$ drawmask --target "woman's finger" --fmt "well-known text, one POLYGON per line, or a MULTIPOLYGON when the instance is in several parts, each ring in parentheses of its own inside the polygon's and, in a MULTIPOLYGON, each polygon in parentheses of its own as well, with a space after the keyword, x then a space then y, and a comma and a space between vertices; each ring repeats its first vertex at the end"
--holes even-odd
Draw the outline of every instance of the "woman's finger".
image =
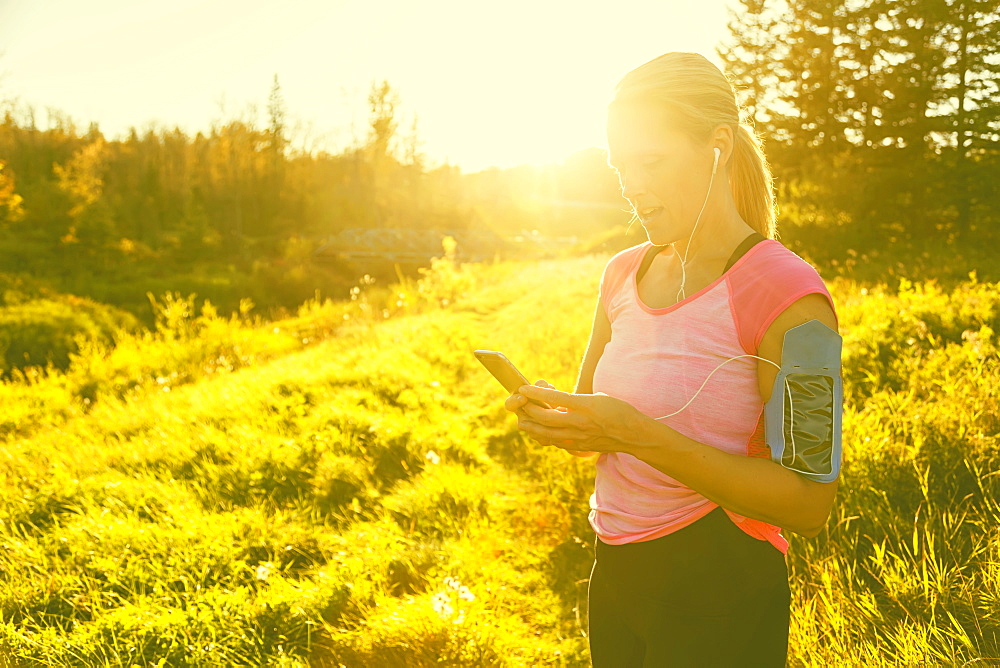
POLYGON ((504 405, 505 409, 512 412, 516 412, 523 406, 528 403, 528 399, 519 394, 515 393, 506 398, 504 405))
POLYGON ((566 428, 580 430, 587 430, 591 425, 590 419, 576 412, 542 408, 529 402, 520 410, 534 422, 555 428, 566 428))
POLYGON ((581 436, 580 432, 574 429, 553 427, 538 423, 532 420, 519 421, 519 427, 534 439, 541 441, 554 441, 558 442, 567 441, 572 441, 579 445, 574 449, 586 449, 579 446, 580 442, 579 437, 581 436))
POLYGON ((560 391, 553 388, 546 388, 535 385, 524 385, 518 388, 518 393, 523 395, 530 399, 538 400, 546 403, 552 406, 560 406, 572 409, 582 409, 589 405, 590 396, 586 395, 579 395, 560 391))

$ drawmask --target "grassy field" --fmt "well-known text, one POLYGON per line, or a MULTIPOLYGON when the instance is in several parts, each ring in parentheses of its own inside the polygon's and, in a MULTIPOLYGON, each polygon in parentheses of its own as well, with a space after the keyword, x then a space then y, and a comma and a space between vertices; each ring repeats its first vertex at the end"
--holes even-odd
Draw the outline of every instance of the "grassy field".
MULTIPOLYGON (((442 259, 418 282, 358 286, 349 302, 309 301, 286 321, 263 322, 248 303, 232 318, 219 317, 210 306, 173 294, 157 300, 157 329, 151 333, 119 333, 113 345, 82 342, 67 371, 18 373, 0 386, 2 454, 0 458, 0 665, 165 666, 183 665, 464 666, 587 666, 586 591, 594 538, 585 519, 594 466, 524 439, 502 406, 504 393, 471 355, 472 348, 502 349, 526 374, 572 390, 589 330, 604 256, 531 263, 457 267, 442 259)), ((970 279, 944 289, 934 283, 861 286, 839 278, 831 282, 845 338, 845 462, 840 495, 827 530, 815 539, 792 538, 792 665, 985 665, 1000 654, 1000 416, 998 408, 1000 286, 970 279)))

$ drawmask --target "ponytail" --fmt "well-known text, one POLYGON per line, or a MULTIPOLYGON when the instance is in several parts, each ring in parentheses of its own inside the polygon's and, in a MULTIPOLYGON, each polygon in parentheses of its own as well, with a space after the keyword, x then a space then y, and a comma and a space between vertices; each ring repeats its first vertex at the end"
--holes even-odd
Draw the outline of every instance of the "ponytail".
POLYGON ((733 156, 730 168, 730 186, 734 201, 740 216, 755 230, 766 238, 773 239, 777 237, 772 175, 760 141, 754 129, 740 122, 736 128, 733 156))

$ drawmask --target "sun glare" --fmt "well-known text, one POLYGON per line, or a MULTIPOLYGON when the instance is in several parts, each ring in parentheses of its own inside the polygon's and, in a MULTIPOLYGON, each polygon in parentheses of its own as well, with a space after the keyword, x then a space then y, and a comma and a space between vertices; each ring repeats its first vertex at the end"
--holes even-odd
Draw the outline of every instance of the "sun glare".
POLYGON ((289 116, 299 128, 303 143, 330 151, 341 150, 366 132, 368 90, 373 82, 387 80, 400 95, 400 130, 409 130, 415 116, 421 149, 434 161, 447 161, 468 170, 556 162, 576 150, 604 143, 604 106, 614 84, 628 69, 669 50, 698 51, 714 59, 714 48, 725 32, 726 0, 675 3, 637 2, 622 11, 608 5, 514 0, 501 8, 452 0, 333 4, 316 1, 297 3, 279 11, 262 2, 180 0, 169 7, 107 0, 78 5, 46 0, 17 0, 0 6, 0 40, 8 46, 0 58, 0 95, 43 109, 60 110, 84 127, 95 121, 109 138, 152 124, 195 132, 208 130, 212 122, 255 108, 261 122, 274 76, 278 76, 289 116))

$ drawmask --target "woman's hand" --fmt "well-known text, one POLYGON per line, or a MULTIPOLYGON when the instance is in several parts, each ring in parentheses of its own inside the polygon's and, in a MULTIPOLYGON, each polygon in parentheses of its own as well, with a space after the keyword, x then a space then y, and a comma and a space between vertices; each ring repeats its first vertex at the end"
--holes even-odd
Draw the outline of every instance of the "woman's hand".
MULTIPOLYGON (((509 396, 505 402, 505 409, 518 415, 518 417, 526 417, 522 410, 525 405, 529 403, 528 398, 519 393, 514 393, 509 396)), ((542 378, 535 382, 535 386, 555 390, 555 387, 542 378)))
MULTIPOLYGON (((505 409, 516 414, 518 418, 518 427, 523 429, 523 423, 531 420, 530 416, 525 412, 525 406, 529 405, 536 407, 522 394, 514 393, 508 397, 505 403, 505 409)), ((534 386, 555 390, 555 387, 543 379, 539 379, 534 386)), ((532 437, 537 441, 544 445, 553 445, 546 439, 544 440, 532 437)))
POLYGON ((518 427, 529 436, 544 445, 552 445, 573 452, 628 452, 629 446, 628 437, 635 432, 635 424, 646 417, 628 403, 602 393, 590 394, 574 394, 559 391, 541 379, 534 385, 524 385, 506 401, 505 407, 518 415, 518 427), (528 399, 536 399, 555 407, 547 410, 529 402, 528 399))

